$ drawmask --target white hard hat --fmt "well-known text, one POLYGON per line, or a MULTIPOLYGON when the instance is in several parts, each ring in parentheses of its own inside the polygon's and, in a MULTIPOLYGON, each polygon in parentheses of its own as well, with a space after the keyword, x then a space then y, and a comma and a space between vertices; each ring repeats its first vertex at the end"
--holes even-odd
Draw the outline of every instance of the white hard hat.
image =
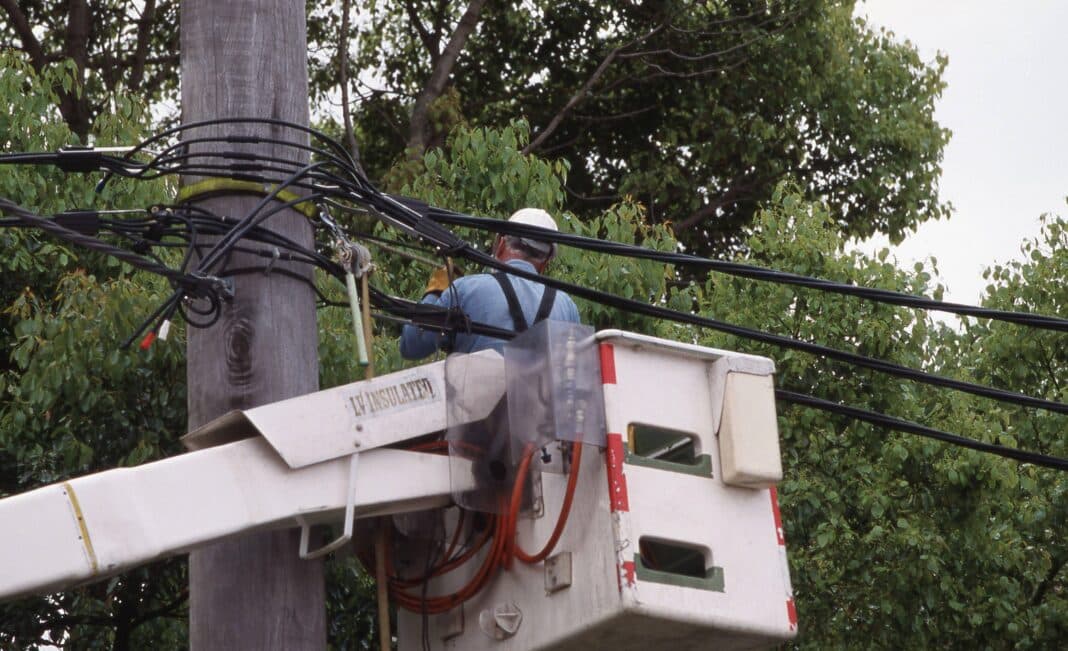
POLYGON ((557 225, 553 218, 545 210, 534 208, 523 208, 512 214, 508 221, 517 223, 530 225, 558 231, 557 225))
MULTIPOLYGON (((512 214, 508 220, 510 222, 534 226, 554 231, 559 230, 555 221, 545 210, 534 208, 523 208, 512 214)), ((519 240, 525 245, 537 251, 547 254, 555 254, 555 245, 534 239, 523 237, 519 240)))

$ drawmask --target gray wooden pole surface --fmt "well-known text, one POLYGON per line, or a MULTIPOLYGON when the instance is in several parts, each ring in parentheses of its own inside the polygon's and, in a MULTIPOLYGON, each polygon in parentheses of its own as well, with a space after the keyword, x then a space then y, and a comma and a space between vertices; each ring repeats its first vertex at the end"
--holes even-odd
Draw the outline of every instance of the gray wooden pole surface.
MULTIPOLYGON (((181 0, 181 94, 183 123, 226 117, 267 117, 308 125, 308 108, 305 3, 301 0, 181 0)), ((189 330, 187 379, 190 430, 235 408, 248 408, 316 390, 319 383, 314 295, 305 284, 282 275, 257 273, 235 277, 235 299, 224 307, 221 320, 211 328, 189 330)), ((190 646, 196 651, 245 649, 294 651, 325 648, 325 597, 322 562, 299 560, 296 530, 251 534, 190 553, 190 646)), ((307 136, 285 128, 226 125, 200 130, 188 137, 225 134, 258 135, 305 143, 307 136)), ((306 245, 312 244, 312 231, 304 215, 291 211, 270 217, 263 225, 306 245)), ((259 198, 235 195, 202 200, 199 204, 219 214, 240 217, 248 213, 259 198)), ((298 159, 293 149, 267 145, 227 145, 216 148, 298 159)), ((264 265, 264 258, 234 253, 229 263, 232 268, 264 265)), ((310 270, 290 267, 310 276, 310 270)))

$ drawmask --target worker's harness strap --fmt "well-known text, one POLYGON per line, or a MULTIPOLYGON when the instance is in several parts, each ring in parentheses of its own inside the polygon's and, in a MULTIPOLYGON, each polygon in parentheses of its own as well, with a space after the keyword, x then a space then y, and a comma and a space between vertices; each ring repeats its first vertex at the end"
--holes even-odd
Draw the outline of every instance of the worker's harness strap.
MULTIPOLYGON (((515 331, 520 333, 528 330, 528 325, 515 291, 507 275, 501 271, 492 274, 502 289, 508 305, 509 312, 513 321, 515 331)), ((556 288, 546 287, 533 322, 536 324, 548 318, 555 302, 556 288)))

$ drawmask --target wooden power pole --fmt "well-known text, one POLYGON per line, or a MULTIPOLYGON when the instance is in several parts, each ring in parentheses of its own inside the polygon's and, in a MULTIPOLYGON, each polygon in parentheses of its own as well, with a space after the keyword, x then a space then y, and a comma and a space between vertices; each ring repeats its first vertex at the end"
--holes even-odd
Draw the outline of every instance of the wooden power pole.
MULTIPOLYGON (((305 4, 302 0, 181 0, 181 95, 183 124, 219 118, 261 117, 308 125, 308 97, 305 4)), ((253 273, 234 277, 235 298, 224 305, 221 319, 209 329, 190 329, 188 339, 188 386, 189 428, 194 428, 233 409, 251 407, 315 391, 318 385, 317 335, 314 296, 308 285, 282 274, 253 273)), ((326 645, 323 570, 321 562, 299 560, 297 530, 251 534, 190 553, 190 645, 195 651, 232 649, 322 650, 326 645)), ((307 135, 282 127, 226 124, 208 129, 197 129, 189 138, 211 135, 255 135, 306 144, 307 135)), ((270 217, 263 225, 310 247, 314 238, 306 218, 293 210, 270 217)), ((217 214, 239 218, 247 214, 260 198, 234 193, 197 202, 217 214)), ((240 143, 213 147, 297 160, 298 151, 290 147, 240 143)), ((235 253, 227 263, 233 268, 265 265, 262 257, 235 253)), ((288 268, 311 277, 311 269, 288 268)))

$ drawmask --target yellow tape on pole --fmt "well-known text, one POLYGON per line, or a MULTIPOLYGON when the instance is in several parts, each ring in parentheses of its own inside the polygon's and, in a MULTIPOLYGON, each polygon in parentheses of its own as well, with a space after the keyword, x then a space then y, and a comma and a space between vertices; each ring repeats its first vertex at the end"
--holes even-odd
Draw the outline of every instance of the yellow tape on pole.
MULTIPOLYGON (((226 192, 234 192, 249 193, 261 196, 266 196, 272 192, 274 188, 254 182, 231 179, 207 179, 181 187, 176 198, 177 203, 183 203, 203 198, 207 195, 226 192)), ((315 204, 310 201, 304 201, 292 206, 310 219, 315 219, 318 213, 315 204)), ((281 190, 276 195, 277 201, 286 202, 300 199, 299 195, 287 190, 281 190)))

